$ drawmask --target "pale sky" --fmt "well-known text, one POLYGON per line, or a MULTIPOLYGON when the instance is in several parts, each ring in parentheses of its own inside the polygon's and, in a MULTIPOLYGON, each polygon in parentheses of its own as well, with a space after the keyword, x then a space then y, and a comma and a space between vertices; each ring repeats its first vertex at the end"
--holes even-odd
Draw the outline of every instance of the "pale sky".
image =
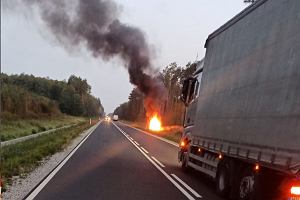
MULTIPOLYGON (((49 35, 45 32, 45 28, 34 15, 25 17, 21 14, 4 11, 1 7, 1 71, 10 74, 18 74, 23 73, 60 80, 67 79, 72 74, 79 76, 87 80, 92 87, 92 94, 100 98, 107 114, 111 112, 120 104, 127 101, 129 94, 133 87, 129 82, 127 71, 117 59, 106 62, 92 57, 84 49, 71 55, 60 46, 49 39, 49 35)), ((133 0, 115 0, 122 10, 120 20, 126 23, 140 28, 145 33, 147 40, 156 48, 156 58, 155 63, 159 69, 175 61, 182 66, 190 61, 194 61, 198 55, 199 60, 205 55, 204 44, 207 36, 241 11, 247 6, 242 0, 190 0, 186 1, 180 0, 153 0, 149 1, 133 0)))

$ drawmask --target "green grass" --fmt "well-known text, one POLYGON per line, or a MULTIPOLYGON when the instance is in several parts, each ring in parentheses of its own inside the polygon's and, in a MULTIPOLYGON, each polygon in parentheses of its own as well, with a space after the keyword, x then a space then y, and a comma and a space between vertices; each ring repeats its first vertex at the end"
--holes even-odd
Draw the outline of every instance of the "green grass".
POLYGON ((161 137, 163 137, 169 140, 173 141, 177 143, 179 143, 182 135, 182 131, 178 130, 173 130, 169 131, 164 131, 161 133, 161 137))
POLYGON ((3 120, 1 123, 0 129, 1 135, 0 134, 1 140, 1 141, 5 141, 13 139, 24 136, 33 134, 44 131, 61 127, 66 125, 75 124, 79 123, 84 121, 85 119, 80 117, 76 117, 63 115, 63 116, 53 118, 31 119, 27 119, 7 120, 3 120))
POLYGON ((2 159, 1 170, 1 174, 7 184, 8 184, 13 176, 21 176, 33 170, 37 166, 39 165, 43 158, 50 156, 57 152, 62 150, 76 137, 85 130, 90 127, 89 123, 85 122, 81 122, 81 123, 75 126, 61 130, 55 131, 54 133, 46 134, 31 140, 26 141, 12 145, 2 147, 1 154, 2 159))
POLYGON ((182 126, 176 126, 178 125, 172 126, 164 126, 162 131, 156 132, 157 131, 152 131, 148 129, 145 122, 137 122, 121 121, 131 126, 135 127, 153 134, 167 139, 175 142, 178 143, 180 142, 181 136, 183 130, 182 126))

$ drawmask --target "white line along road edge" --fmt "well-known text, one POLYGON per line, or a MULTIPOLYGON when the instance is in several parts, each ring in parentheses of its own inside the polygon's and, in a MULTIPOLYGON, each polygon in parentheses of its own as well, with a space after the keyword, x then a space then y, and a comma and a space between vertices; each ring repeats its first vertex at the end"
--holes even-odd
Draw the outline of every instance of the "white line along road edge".
POLYGON ((46 185, 55 175, 64 165, 78 149, 93 132, 103 121, 100 121, 99 123, 95 125, 84 139, 78 144, 76 148, 72 150, 69 154, 48 176, 37 186, 26 199, 27 200, 33 200, 38 194, 46 185))
POLYGON ((174 146, 179 147, 179 143, 178 145, 177 143, 161 137, 157 136, 142 130, 131 126, 121 122, 118 122, 124 125, 134 129, 138 131, 143 132, 145 134, 149 135, 158 139, 174 146))
POLYGON ((153 156, 151 156, 152 159, 158 163, 161 167, 165 168, 165 166, 153 156))
POLYGON ((203 197, 199 194, 193 189, 178 177, 174 174, 171 174, 171 176, 172 176, 179 182, 184 186, 187 188, 185 189, 187 189, 198 198, 202 198, 203 197))
POLYGON ((128 136, 125 135, 126 133, 114 123, 112 124, 130 141, 145 157, 161 172, 176 188, 190 200, 195 200, 195 198, 193 197, 182 187, 166 172, 154 161, 139 147, 132 141, 130 140, 128 136))
POLYGON ((149 154, 149 153, 145 148, 141 147, 141 148, 145 153, 149 154))

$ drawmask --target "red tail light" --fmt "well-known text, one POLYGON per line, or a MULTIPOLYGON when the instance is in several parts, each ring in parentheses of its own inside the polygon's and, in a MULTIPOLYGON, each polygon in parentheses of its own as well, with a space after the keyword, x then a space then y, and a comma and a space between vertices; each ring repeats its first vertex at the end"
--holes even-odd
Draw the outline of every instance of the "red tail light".
POLYGON ((292 186, 290 190, 290 194, 292 195, 299 196, 300 198, 300 186, 292 186))
POLYGON ((297 178, 293 178, 289 179, 289 178, 282 182, 281 191, 283 192, 281 193, 287 195, 282 199, 289 200, 300 200, 300 180, 297 178))

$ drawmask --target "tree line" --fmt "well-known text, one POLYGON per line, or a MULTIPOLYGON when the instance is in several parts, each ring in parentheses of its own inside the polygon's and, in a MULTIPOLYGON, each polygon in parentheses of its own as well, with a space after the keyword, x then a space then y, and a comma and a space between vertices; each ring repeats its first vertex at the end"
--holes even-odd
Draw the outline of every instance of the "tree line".
MULTIPOLYGON (((192 63, 189 63, 185 66, 179 66, 176 62, 172 63, 167 66, 160 72, 159 76, 167 90, 168 93, 166 102, 162 102, 163 106, 162 118, 164 125, 169 125, 182 124, 183 119, 184 115, 184 105, 179 98, 181 94, 181 88, 184 80, 188 77, 192 76, 196 69, 200 61, 192 63)), ((128 101, 120 105, 114 110, 114 114, 119 115, 119 118, 130 121, 146 121, 146 112, 143 103, 144 98, 142 93, 135 87, 131 92, 129 96, 128 101)))
POLYGON ((19 75, 8 75, 1 72, 1 111, 7 116, 23 117, 21 118, 27 117, 31 118, 43 116, 58 115, 62 113, 75 116, 99 116, 103 115, 104 111, 103 107, 99 98, 97 98, 91 95, 91 87, 87 82, 87 80, 73 75, 69 77, 68 81, 60 81, 47 78, 36 77, 32 75, 21 74, 19 75))

